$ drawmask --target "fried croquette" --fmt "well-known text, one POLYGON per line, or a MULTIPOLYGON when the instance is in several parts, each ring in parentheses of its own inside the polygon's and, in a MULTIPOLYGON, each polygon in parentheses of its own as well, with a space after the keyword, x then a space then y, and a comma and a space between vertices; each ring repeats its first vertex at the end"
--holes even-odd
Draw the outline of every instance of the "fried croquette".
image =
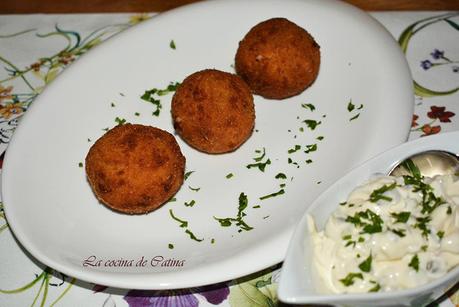
POLYGON ((172 115, 174 127, 179 135, 191 146, 203 152, 216 154, 234 151, 250 137, 254 128, 255 114, 253 99, 250 89, 244 81, 236 75, 212 69, 207 69, 192 74, 186 78, 178 88, 172 99, 172 115))
POLYGON ((185 160, 177 143, 174 136, 167 132, 154 127, 135 124, 126 124, 117 126, 109 131, 96 141, 90 149, 86 157, 85 167, 88 180, 96 196, 103 204, 116 211, 129 214, 144 214, 156 209, 172 197, 180 188, 184 180, 185 160))
POLYGON ((313 83, 319 73, 320 59, 320 47, 308 32, 294 23, 284 18, 274 18, 262 22, 253 27, 239 43, 235 59, 235 66, 237 74, 246 81, 253 93, 271 99, 281 99, 297 95, 302 92, 313 83))

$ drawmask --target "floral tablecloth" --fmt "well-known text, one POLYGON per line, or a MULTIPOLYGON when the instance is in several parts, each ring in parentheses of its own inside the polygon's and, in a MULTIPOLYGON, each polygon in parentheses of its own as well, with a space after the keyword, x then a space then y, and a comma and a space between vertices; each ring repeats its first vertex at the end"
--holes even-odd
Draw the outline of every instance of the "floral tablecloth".
MULTIPOLYGON (((207 305, 240 306, 274 306, 278 304, 276 290, 279 279, 281 264, 256 274, 220 284, 193 289, 164 291, 144 291, 115 289, 76 280, 39 263, 19 245, 10 231, 0 202, 0 306, 203 306, 207 305)), ((0 15, 0 154, 6 150, 9 141, 23 114, 47 84, 51 82, 69 65, 92 48, 110 37, 151 17, 154 14, 88 14, 84 15, 0 15)), ((384 25, 399 43, 407 58, 412 72, 415 88, 415 110, 409 139, 414 139, 448 131, 459 130, 459 121, 456 115, 459 111, 459 12, 376 12, 370 14, 384 25)), ((436 303, 442 306, 459 306, 459 292, 450 291, 436 303)), ((55 110, 57 117, 60 110, 55 110)), ((391 124, 388 117, 387 124, 391 124)))

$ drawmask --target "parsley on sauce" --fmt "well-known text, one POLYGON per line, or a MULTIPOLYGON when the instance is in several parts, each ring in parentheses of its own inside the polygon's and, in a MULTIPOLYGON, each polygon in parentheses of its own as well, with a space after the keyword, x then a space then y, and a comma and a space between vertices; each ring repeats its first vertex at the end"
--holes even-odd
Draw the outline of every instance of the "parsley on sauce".
POLYGON ((415 254, 412 258, 409 264, 407 265, 410 267, 412 267, 417 273, 419 270, 419 259, 417 254, 415 254))
POLYGON ((397 184, 395 182, 389 185, 385 185, 380 188, 373 191, 370 195, 370 202, 376 202, 379 200, 392 201, 392 198, 385 195, 382 195, 386 192, 392 190, 396 188, 397 184))
POLYGON ((372 263, 372 257, 371 253, 370 253, 369 257, 363 261, 363 262, 358 265, 359 269, 364 272, 368 272, 367 273, 371 271, 372 263))
POLYGON ((353 285, 356 278, 363 280, 363 276, 362 273, 350 273, 344 278, 339 280, 343 285, 347 287, 353 285))

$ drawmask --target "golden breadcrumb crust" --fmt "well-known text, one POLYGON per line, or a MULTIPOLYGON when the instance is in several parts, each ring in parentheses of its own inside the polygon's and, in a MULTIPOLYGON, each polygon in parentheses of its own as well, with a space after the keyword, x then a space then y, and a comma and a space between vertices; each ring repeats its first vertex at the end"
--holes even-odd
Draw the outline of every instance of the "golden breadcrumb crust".
POLYGON ((233 151, 248 139, 252 133, 254 127, 255 115, 253 97, 249 88, 243 80, 236 75, 212 69, 208 69, 191 74, 185 79, 174 94, 172 101, 172 116, 174 126, 177 132, 190 146, 207 153, 224 153, 233 151))
POLYGON ((94 143, 87 154, 85 166, 88 180, 96 196, 103 204, 116 211, 131 214, 143 214, 156 209, 168 200, 178 191, 184 180, 185 159, 173 135, 158 128, 134 124, 123 124, 111 129, 94 143))
POLYGON ((236 71, 247 83, 254 93, 270 99, 281 99, 297 95, 302 92, 313 83, 318 74, 320 65, 320 48, 311 35, 305 30, 294 23, 284 18, 274 18, 262 22, 253 27, 240 42, 235 58, 235 65, 236 71))

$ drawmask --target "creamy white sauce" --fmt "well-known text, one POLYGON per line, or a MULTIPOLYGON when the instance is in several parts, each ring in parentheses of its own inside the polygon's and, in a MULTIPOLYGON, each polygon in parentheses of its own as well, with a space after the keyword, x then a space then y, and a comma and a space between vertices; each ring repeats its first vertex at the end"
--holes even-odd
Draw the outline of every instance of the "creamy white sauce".
POLYGON ((410 288, 425 284, 444 275, 450 270, 459 264, 459 178, 451 175, 422 178, 425 193, 414 189, 419 186, 420 179, 414 184, 406 185, 403 177, 394 177, 384 176, 373 179, 352 191, 347 201, 341 204, 328 220, 323 231, 317 231, 313 218, 309 216, 308 222, 313 244, 315 267, 323 285, 329 291, 335 293, 353 293, 377 291, 390 291, 410 288), (432 200, 427 207, 423 194, 432 200))

